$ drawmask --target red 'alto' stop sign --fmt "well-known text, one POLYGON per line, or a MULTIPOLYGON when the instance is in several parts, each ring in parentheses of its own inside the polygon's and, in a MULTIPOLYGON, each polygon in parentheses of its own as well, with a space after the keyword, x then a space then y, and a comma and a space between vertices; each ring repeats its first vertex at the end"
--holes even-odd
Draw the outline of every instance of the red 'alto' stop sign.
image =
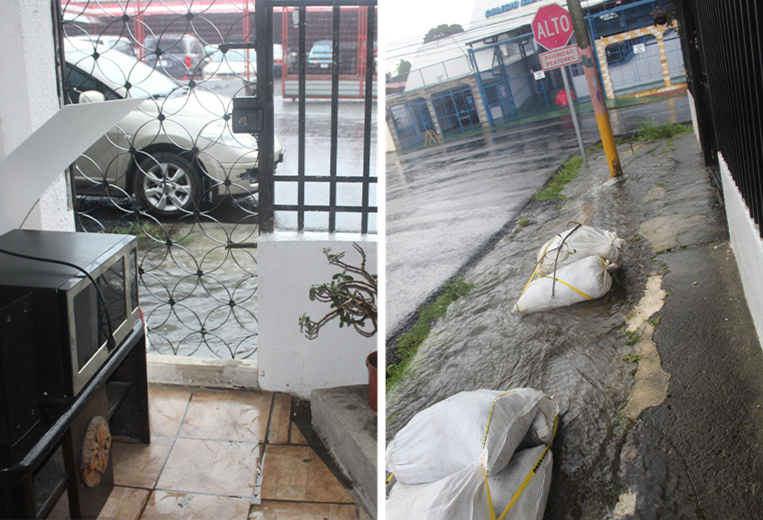
POLYGON ((573 32, 572 22, 569 13, 557 4, 553 4, 540 8, 537 12, 532 22, 532 28, 533 34, 537 42, 544 47, 550 50, 566 46, 570 39, 573 32))

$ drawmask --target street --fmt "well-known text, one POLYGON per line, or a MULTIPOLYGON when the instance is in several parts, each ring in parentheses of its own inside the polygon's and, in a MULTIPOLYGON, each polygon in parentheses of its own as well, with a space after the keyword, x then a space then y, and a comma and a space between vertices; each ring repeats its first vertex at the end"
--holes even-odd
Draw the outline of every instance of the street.
MULTIPOLYGON (((443 284, 480 256, 502 229, 564 160, 579 153, 571 118, 567 117, 499 130, 408 153, 389 153, 386 160, 387 290, 387 341, 395 337, 408 325, 418 309, 433 297, 443 284)), ((686 97, 681 97, 609 111, 614 135, 635 131, 640 121, 654 119, 656 123, 690 121, 690 114, 686 97)), ((593 112, 578 114, 584 145, 589 148, 600 139, 593 112)))

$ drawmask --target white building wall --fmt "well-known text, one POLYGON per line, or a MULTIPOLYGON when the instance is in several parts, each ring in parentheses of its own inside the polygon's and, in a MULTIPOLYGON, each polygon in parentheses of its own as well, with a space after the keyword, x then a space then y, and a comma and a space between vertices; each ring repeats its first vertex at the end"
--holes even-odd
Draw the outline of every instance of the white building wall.
MULTIPOLYGON (((59 109, 56 81, 55 50, 53 38, 53 24, 52 6, 50 0, 2 0, 0 4, 0 46, 4 49, 0 79, 0 159, 3 158, 59 109)), ((30 213, 23 227, 27 229, 42 229, 73 230, 73 215, 68 200, 66 180, 63 171, 58 179, 42 194, 40 201, 30 213)), ((34 175, 36 172, 19 172, 20 175, 34 175)))
POLYGON ((340 269, 328 264, 322 248, 330 248, 335 253, 346 251, 345 261, 356 266, 361 258, 351 244, 356 241, 367 253, 367 271, 377 273, 377 244, 375 235, 355 235, 345 234, 280 232, 261 236, 258 246, 259 310, 259 338, 258 347, 259 385, 264 390, 287 392, 308 400, 312 389, 361 384, 366 384, 368 380, 365 359, 368 354, 376 349, 378 335, 366 339, 352 329, 340 328, 336 319, 323 327, 317 339, 309 340, 301 333, 298 320, 305 312, 315 321, 330 311, 329 305, 309 301, 309 290, 312 285, 329 281, 340 269))
POLYGON ((759 339, 763 338, 763 275, 763 241, 760 237, 758 228, 750 216, 750 212, 742 197, 741 193, 732 178, 728 167, 720 151, 718 155, 721 173, 726 211, 732 247, 734 251, 747 302, 759 339))

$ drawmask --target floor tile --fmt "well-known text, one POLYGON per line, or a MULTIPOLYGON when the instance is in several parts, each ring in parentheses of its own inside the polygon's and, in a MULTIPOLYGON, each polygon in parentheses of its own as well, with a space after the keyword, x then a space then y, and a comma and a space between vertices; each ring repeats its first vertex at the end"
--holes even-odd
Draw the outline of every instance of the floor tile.
POLYGON ((152 436, 150 445, 114 442, 112 449, 114 469, 114 477, 116 485, 149 489, 153 489, 156 482, 173 445, 174 439, 169 437, 152 436))
POLYGON ((180 432, 181 436, 198 438, 253 442, 257 443, 265 441, 272 398, 272 394, 253 392, 221 390, 195 390, 180 432))
POLYGON ((291 396, 287 394, 277 393, 274 397, 274 403, 270 428, 268 442, 272 444, 287 444, 289 440, 289 432, 291 409, 291 396))
POLYGON ((267 445, 263 465, 262 491, 261 498, 265 500, 282 500, 329 503, 341 503, 350 504, 354 502, 348 493, 311 448, 307 446, 293 446, 267 445))
MULTIPOLYGON (((116 486, 112 491, 98 516, 98 520, 138 520, 145 504, 149 496, 150 491, 142 489, 136 489, 116 486)), ((68 495, 65 492, 47 518, 49 520, 70 520, 68 495)))
POLYGON ((102 510, 98 517, 98 520, 138 520, 145 504, 150 494, 149 490, 115 486, 102 510))
POLYGON ((178 438, 155 488, 163 490, 215 494, 248 498, 252 496, 256 480, 259 449, 257 444, 178 438))
POLYGON ((210 520, 214 519, 235 520, 246 520, 248 515, 250 503, 248 499, 172 492, 154 491, 149 498, 141 520, 210 520))
POLYGON ((261 504, 254 506, 249 518, 249 520, 357 520, 357 506, 351 505, 305 503, 266 501, 261 504))
POLYGON ((192 390, 184 387, 154 386, 149 386, 148 392, 149 396, 149 409, 151 433, 155 435, 163 435, 172 436, 176 435, 180 427, 191 397, 192 390))

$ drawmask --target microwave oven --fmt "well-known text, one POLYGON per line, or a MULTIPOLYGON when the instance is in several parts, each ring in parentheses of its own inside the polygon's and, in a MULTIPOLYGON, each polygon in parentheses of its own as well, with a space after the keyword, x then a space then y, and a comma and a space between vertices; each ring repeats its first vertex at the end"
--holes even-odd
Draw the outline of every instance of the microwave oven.
POLYGON ((139 318, 137 250, 137 238, 128 235, 24 230, 14 230, 0 236, 0 308, 31 293, 35 343, 26 347, 35 350, 40 399, 64 399, 76 396, 106 362, 113 351, 129 334, 139 318))

